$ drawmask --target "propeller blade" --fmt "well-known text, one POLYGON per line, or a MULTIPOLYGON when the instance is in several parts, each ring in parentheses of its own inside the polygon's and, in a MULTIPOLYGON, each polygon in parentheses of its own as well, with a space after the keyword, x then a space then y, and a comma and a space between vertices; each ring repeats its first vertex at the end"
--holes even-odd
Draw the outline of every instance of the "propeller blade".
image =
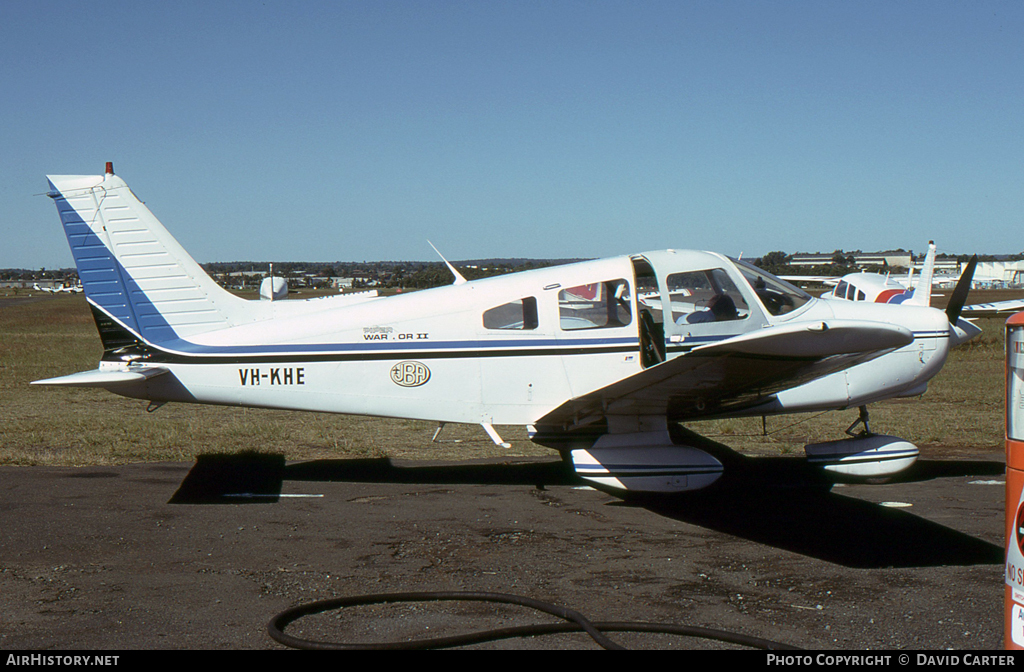
POLYGON ((946 313, 951 324, 956 324, 966 300, 971 287, 974 272, 977 265, 977 255, 973 255, 952 293, 946 309, 946 313))

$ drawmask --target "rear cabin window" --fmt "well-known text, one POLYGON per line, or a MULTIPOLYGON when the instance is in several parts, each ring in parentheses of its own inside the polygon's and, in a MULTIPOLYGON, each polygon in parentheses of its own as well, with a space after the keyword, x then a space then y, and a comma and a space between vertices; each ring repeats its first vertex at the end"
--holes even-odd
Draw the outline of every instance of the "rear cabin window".
POLYGON ((590 329, 622 327, 630 324, 632 317, 630 287, 628 282, 622 278, 563 289, 558 294, 560 325, 561 329, 566 331, 590 329))
POLYGON ((539 323, 536 297, 527 297, 522 299, 507 303, 488 310, 483 313, 483 324, 486 329, 499 330, 532 330, 537 328, 539 323))

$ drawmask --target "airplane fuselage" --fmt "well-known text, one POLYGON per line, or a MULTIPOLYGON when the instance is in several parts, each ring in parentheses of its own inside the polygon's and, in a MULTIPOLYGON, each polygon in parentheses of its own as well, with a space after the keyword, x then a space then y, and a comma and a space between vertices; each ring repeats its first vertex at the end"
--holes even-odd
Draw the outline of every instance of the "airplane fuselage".
MULTIPOLYGON (((748 409, 729 411, 729 415, 754 415, 848 408, 895 396, 924 392, 922 387, 941 368, 948 350, 948 325, 942 312, 928 308, 810 300, 788 314, 770 315, 727 258, 707 253, 664 251, 549 268, 350 304, 328 298, 275 302, 272 318, 162 344, 145 359, 126 359, 166 367, 170 373, 116 392, 155 401, 177 401, 399 417, 448 422, 529 425, 563 402, 637 373, 643 368, 638 306, 659 311, 665 360, 747 331, 798 321, 860 320, 898 323, 914 332, 913 343, 853 367, 783 391, 748 409), (682 312, 678 303, 649 306, 631 296, 643 279, 634 274, 640 260, 651 264, 666 296, 673 295, 664 278, 713 266, 734 276, 734 290, 740 293, 749 311, 742 319, 702 323, 671 319, 682 312), (576 315, 609 298, 592 294, 620 289, 619 322, 595 326, 576 315), (525 299, 532 314, 526 321, 488 322, 492 310, 519 317, 525 299), (584 297, 565 292, 575 287, 584 297)), ((108 356, 102 367, 125 367, 125 360, 108 356)))

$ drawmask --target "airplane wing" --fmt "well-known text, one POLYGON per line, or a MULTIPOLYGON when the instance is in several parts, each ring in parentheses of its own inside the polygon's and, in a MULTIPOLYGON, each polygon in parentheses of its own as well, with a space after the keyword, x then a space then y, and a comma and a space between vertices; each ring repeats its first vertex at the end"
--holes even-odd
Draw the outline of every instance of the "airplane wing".
POLYGON ((976 304, 964 306, 960 314, 963 317, 970 318, 993 317, 1006 317, 1010 315, 1024 310, 1024 299, 1016 299, 997 302, 976 304))
POLYGON ((890 324, 839 320, 829 320, 768 328, 695 349, 607 386, 566 402, 537 421, 536 426, 566 429, 587 424, 608 415, 665 416, 674 421, 708 416, 759 403, 778 392, 853 366, 913 342, 913 334, 905 328, 890 324))
POLYGON ((798 283, 821 284, 832 286, 836 286, 841 279, 839 276, 811 276, 789 275, 776 276, 791 283, 798 283))

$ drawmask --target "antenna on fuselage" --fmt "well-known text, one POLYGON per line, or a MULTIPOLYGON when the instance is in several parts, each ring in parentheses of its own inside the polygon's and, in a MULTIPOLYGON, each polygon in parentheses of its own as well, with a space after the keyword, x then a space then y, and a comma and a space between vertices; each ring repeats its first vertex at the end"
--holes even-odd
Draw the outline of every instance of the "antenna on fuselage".
POLYGON ((435 251, 455 277, 455 280, 453 284, 458 285, 466 283, 468 281, 440 252, 436 246, 434 246, 432 242, 428 240, 427 242, 435 251))

